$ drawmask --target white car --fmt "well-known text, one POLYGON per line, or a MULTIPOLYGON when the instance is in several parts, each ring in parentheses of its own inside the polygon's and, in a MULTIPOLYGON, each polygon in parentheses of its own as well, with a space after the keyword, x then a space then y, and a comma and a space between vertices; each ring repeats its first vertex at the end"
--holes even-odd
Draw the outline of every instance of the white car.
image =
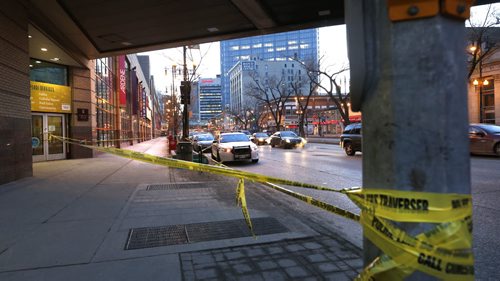
POLYGON ((211 158, 219 162, 240 161, 250 160, 254 163, 258 163, 259 159, 258 147, 254 143, 249 140, 248 136, 243 133, 223 133, 212 143, 211 158))

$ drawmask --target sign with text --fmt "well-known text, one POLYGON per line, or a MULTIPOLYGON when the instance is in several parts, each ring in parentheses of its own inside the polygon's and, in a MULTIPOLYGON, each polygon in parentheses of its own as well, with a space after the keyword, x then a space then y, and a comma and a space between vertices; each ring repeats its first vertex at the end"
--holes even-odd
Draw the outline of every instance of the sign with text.
POLYGON ((118 63, 118 70, 117 81, 119 97, 119 101, 121 106, 126 106, 126 81, 127 83, 126 69, 125 56, 122 55, 117 57, 118 63))
POLYGON ((66 113, 72 113, 71 104, 71 88, 67 86, 58 85, 40 82, 30 81, 31 105, 31 111, 43 112, 66 113))

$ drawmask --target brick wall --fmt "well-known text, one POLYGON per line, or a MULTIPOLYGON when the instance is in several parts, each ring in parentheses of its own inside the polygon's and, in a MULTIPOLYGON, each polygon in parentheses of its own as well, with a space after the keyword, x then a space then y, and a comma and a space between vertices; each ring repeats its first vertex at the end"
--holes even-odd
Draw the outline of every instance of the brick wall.
POLYGON ((31 124, 30 99, 29 76, 28 27, 28 21, 27 12, 22 5, 22 1, 11 1, 1 1, 0 8, 0 120, 0 184, 26 177, 32 176, 31 124))

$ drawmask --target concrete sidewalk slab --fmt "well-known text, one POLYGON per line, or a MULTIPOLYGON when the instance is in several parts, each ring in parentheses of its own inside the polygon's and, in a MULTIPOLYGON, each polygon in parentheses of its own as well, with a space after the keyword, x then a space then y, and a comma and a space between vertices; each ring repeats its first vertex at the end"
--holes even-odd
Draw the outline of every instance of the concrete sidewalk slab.
MULTIPOLYGON (((34 163, 34 177, 0 186, 0 280, 209 280, 215 278, 242 280, 252 277, 262 280, 284 277, 283 280, 311 277, 323 278, 322 268, 349 277, 359 270, 359 249, 339 237, 326 238, 308 223, 305 217, 293 211, 295 203, 290 204, 294 199, 288 198, 278 203, 254 183, 246 182, 247 198, 251 219, 275 219, 286 227, 288 231, 261 235, 255 239, 249 235, 227 239, 220 239, 216 236, 190 243, 130 250, 125 250, 131 229, 136 228, 199 224, 224 226, 225 222, 243 220, 241 209, 235 205, 236 180, 215 175, 153 165, 109 155, 103 154, 95 158, 34 163), (347 266, 344 261, 329 259, 336 265, 319 265, 325 260, 309 261, 303 257, 323 253, 332 255, 344 251, 350 253, 353 261, 347 266), (161 190, 146 190, 153 185, 173 183, 178 185, 187 184, 191 187, 168 188, 161 190), (279 265, 275 270, 265 266, 279 265), (324 245, 325 249, 318 249, 316 245, 324 245), (256 259, 265 260, 262 264, 257 263, 256 259), (317 269, 307 269, 317 264, 317 269), (250 276, 247 268, 253 269, 250 276), (317 242, 322 239, 328 242, 317 242)), ((128 148, 165 157, 167 144, 161 138, 128 148)))

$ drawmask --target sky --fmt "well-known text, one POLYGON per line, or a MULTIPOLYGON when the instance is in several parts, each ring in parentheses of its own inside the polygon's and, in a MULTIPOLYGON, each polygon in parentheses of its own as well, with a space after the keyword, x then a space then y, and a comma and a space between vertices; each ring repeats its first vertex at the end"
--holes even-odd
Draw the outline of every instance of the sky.
MULTIPOLYGON (((339 25, 327 27, 319 28, 319 57, 322 58, 322 68, 339 69, 348 65, 346 34, 346 29, 345 25, 339 25)), ((171 70, 172 65, 182 65, 182 48, 175 48, 143 53, 139 55, 150 55, 151 73, 154 77, 156 90, 165 93, 166 88, 170 85, 172 77, 171 70)), ((187 62, 188 68, 192 68, 193 64, 199 65, 197 72, 204 78, 215 78, 217 74, 220 74, 220 49, 219 42, 212 42, 214 43, 201 44, 199 50, 193 49, 188 51, 188 58, 187 62)), ((489 5, 478 6, 473 7, 471 13, 471 21, 476 23, 484 19, 489 5)), ((500 4, 493 4, 490 12, 500 12, 500 4)), ((349 74, 344 75, 348 81, 349 74)))

